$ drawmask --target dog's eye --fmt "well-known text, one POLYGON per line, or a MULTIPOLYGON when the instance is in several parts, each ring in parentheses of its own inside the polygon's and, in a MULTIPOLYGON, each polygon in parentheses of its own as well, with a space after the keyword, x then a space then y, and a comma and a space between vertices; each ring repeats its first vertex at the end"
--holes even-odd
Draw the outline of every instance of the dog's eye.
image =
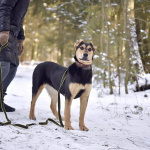
POLYGON ((83 48, 85 47, 80 47, 81 50, 85 49, 83 48))
POLYGON ((89 48, 88 51, 91 51, 93 49, 89 48))

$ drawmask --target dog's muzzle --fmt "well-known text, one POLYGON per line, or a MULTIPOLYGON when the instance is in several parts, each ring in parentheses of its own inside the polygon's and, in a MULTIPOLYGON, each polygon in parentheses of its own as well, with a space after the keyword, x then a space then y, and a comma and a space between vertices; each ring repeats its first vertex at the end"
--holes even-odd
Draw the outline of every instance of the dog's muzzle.
POLYGON ((88 53, 84 53, 82 56, 81 58, 80 56, 80 60, 89 61, 88 53))

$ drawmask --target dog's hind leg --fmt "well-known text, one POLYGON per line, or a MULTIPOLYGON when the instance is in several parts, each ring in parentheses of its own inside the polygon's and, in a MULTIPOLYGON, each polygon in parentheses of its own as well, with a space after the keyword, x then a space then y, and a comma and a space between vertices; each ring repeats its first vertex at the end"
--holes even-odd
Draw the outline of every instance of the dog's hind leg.
POLYGON ((58 94, 57 90, 56 90, 51 86, 47 84, 45 87, 47 90, 51 98, 51 103, 50 107, 52 111, 52 112, 57 119, 59 119, 57 109, 56 108, 58 100, 58 94))
POLYGON ((35 105, 36 101, 42 91, 44 87, 44 85, 41 85, 38 90, 37 93, 32 95, 32 98, 31 105, 29 118, 35 120, 36 120, 35 113, 34 115, 35 105))

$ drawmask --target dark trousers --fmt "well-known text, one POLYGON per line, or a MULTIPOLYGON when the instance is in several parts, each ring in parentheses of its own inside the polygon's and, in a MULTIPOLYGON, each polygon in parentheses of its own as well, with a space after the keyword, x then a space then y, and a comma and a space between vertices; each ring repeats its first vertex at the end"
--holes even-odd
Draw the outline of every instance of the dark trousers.
POLYGON ((14 78, 16 74, 17 68, 18 67, 14 65, 9 62, 4 61, 0 61, 1 65, 2 72, 2 76, 3 90, 3 94, 5 97, 7 89, 10 84, 14 78))

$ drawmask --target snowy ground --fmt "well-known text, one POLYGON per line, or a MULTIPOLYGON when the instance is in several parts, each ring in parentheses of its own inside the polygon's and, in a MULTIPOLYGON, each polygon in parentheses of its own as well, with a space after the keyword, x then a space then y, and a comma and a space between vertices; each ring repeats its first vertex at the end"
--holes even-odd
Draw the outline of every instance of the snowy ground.
MULTIPOLYGON (((85 120, 86 125, 89 129, 89 132, 80 131, 78 126, 79 110, 79 100, 74 100, 72 106, 72 118, 71 116, 72 125, 75 130, 71 131, 67 131, 63 128, 59 127, 54 124, 49 122, 49 124, 44 126, 37 125, 30 127, 27 130, 11 126, 6 126, 0 127, 0 150, 26 150, 30 149, 35 150, 49 150, 53 149, 58 150, 72 149, 83 150, 114 150, 112 149, 121 150, 150 150, 150 89, 144 92, 134 93, 130 91, 130 94, 127 95, 123 94, 121 96, 115 95, 104 95, 98 98, 96 89, 92 89, 86 113, 85 120), (149 97, 144 97, 146 95, 149 97)), ((15 107, 16 111, 12 113, 7 113, 10 120, 14 123, 28 124, 29 123, 37 123, 45 120, 49 117, 55 119, 51 112, 49 108, 50 104, 50 99, 46 91, 43 91, 37 102, 35 112, 37 120, 33 121, 29 120, 29 113, 31 98, 31 78, 33 70, 33 66, 20 66, 17 73, 16 77, 11 85, 8 90, 8 94, 6 97, 5 102, 10 105, 15 107)), ((61 99, 62 107, 61 111, 63 115, 64 109, 64 98, 62 95, 61 99)), ((0 121, 5 121, 4 113, 0 113, 0 121)))

